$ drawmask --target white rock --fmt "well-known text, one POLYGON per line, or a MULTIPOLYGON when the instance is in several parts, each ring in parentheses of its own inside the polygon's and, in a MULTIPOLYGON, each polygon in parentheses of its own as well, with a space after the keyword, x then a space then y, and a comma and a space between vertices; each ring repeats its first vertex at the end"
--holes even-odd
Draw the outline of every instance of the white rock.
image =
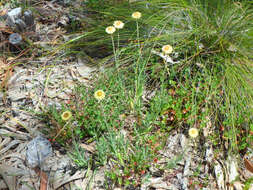
POLYGON ((225 189, 224 177, 224 173, 223 172, 222 167, 219 163, 218 161, 215 161, 214 171, 215 171, 216 178, 217 184, 220 190, 221 189, 225 189))
POLYGON ((228 173, 229 180, 228 178, 229 183, 231 183, 236 180, 237 176, 239 176, 239 174, 237 170, 238 166, 237 168, 237 163, 236 159, 230 156, 229 155, 227 162, 226 160, 226 165, 228 173))

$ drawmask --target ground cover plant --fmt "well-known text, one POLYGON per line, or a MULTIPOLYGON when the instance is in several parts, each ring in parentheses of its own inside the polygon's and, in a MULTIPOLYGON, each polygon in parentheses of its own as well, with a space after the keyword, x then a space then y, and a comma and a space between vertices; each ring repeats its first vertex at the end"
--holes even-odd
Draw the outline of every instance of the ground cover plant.
POLYGON ((203 138, 209 139, 217 150, 222 150, 229 154, 245 154, 248 147, 252 146, 252 85, 252 29, 252 9, 249 4, 242 2, 232 2, 218 1, 214 4, 207 1, 142 1, 132 7, 128 4, 133 11, 137 7, 140 12, 131 15, 128 10, 124 9, 122 4, 106 7, 101 11, 94 1, 90 1, 90 5, 102 18, 103 25, 95 25, 89 29, 94 31, 89 36, 89 31, 77 40, 72 41, 68 48, 80 48, 85 41, 85 46, 95 45, 103 45, 107 52, 111 49, 111 66, 97 75, 91 88, 78 85, 74 100, 60 110, 50 109, 47 114, 51 121, 56 121, 59 130, 53 133, 52 138, 62 144, 68 139, 69 145, 75 141, 96 142, 96 151, 93 162, 98 166, 112 164, 111 170, 107 171, 107 177, 117 186, 139 186, 148 174, 150 166, 157 163, 159 159, 157 152, 162 149, 168 136, 174 131, 179 131, 187 134, 191 128, 196 130, 194 137, 203 138), (60 114, 67 110, 71 112, 73 122, 64 122, 60 114), (113 20, 120 20, 126 24, 119 29, 107 26, 113 25, 113 20), (208 125, 212 128, 210 133, 206 136, 205 129, 208 125), (100 100, 96 95, 98 89, 103 95, 100 100), (163 48, 168 44, 167 49, 163 48))

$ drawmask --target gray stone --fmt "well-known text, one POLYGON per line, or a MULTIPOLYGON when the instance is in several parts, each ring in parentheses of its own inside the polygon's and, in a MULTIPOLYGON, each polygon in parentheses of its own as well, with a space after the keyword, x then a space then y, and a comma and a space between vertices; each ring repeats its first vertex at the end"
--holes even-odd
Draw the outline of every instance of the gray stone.
POLYGON ((22 19, 17 19, 15 20, 16 30, 20 32, 25 31, 26 27, 27 27, 25 23, 22 19))
POLYGON ((22 8, 20 7, 13 9, 9 12, 8 11, 7 16, 6 25, 11 27, 15 27, 15 21, 20 18, 21 18, 22 14, 22 8))
POLYGON ((22 39, 21 35, 17 33, 14 33, 10 35, 9 38, 9 43, 11 43, 13 45, 17 45, 21 44, 22 40, 22 39))
POLYGON ((38 136, 35 138, 27 144, 26 158, 28 165, 32 167, 41 166, 46 158, 52 154, 52 147, 50 142, 45 138, 41 136, 38 136))
POLYGON ((27 26, 34 26, 34 18, 31 10, 28 10, 24 12, 24 21, 27 26))

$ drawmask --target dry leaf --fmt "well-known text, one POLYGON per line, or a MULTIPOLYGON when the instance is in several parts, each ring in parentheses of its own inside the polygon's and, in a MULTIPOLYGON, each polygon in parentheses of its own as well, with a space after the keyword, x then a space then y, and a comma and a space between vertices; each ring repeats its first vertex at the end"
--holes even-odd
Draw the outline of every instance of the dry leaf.
POLYGON ((88 145, 82 143, 81 145, 80 143, 80 147, 92 153, 96 152, 95 151, 95 150, 94 146, 88 145))
POLYGON ((252 173, 253 173, 253 163, 251 161, 244 157, 244 164, 246 169, 252 173))

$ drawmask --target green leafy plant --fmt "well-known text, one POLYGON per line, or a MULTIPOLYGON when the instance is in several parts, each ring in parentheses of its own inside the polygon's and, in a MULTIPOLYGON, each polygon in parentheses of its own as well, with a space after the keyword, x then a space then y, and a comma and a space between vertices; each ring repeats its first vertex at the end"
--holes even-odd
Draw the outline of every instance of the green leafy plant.
POLYGON ((70 157, 75 163, 79 168, 88 168, 91 160, 89 156, 87 154, 84 149, 80 148, 78 144, 74 144, 74 151, 68 155, 70 156, 70 157))

